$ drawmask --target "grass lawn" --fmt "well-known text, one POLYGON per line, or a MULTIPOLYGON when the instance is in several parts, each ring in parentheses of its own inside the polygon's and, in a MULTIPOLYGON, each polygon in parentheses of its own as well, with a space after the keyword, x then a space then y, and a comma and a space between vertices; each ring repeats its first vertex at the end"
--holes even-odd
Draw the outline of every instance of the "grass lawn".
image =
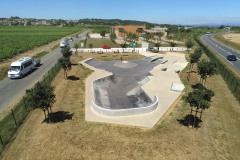
POLYGON ((90 44, 92 44, 92 48, 101 48, 105 45, 107 45, 111 47, 112 48, 121 48, 121 46, 119 44, 115 43, 114 43, 109 39, 90 39, 92 38, 88 39, 86 44, 85 48, 90 48, 89 45, 90 44))
MULTIPOLYGON (((211 107, 203 112, 203 122, 199 129, 193 129, 182 125, 178 122, 190 112, 190 108, 181 98, 172 112, 163 120, 158 122, 153 129, 148 129, 118 125, 100 123, 86 122, 84 118, 85 106, 84 102, 85 96, 85 79, 93 71, 76 65, 68 73, 69 76, 74 76, 80 78, 73 80, 64 80, 63 70, 59 73, 53 82, 55 88, 56 98, 56 102, 53 107, 53 112, 61 111, 68 112, 73 116, 68 119, 61 122, 50 124, 42 123, 44 116, 42 110, 34 110, 22 126, 13 142, 8 148, 2 158, 10 160, 21 159, 27 160, 34 159, 94 159, 195 159, 238 159, 240 155, 239 151, 240 145, 239 132, 240 134, 240 116, 239 103, 231 93, 220 75, 213 76, 207 79, 206 87, 214 91, 215 95, 212 101, 211 107)), ((185 92, 191 90, 191 85, 199 82, 199 76, 192 71, 190 81, 186 79, 188 67, 179 74, 186 87, 185 92)), ((72 62, 77 63, 91 54, 82 54, 81 56, 73 55, 72 62)), ((194 70, 196 72, 196 64, 194 70)))

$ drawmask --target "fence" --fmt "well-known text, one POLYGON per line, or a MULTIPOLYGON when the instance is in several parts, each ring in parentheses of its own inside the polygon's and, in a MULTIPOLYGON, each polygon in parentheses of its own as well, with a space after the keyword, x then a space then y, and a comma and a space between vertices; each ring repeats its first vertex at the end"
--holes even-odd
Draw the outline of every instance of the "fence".
MULTIPOLYGON (((32 109, 25 105, 24 104, 23 98, 18 104, 11 109, 11 112, 7 114, 4 118, 0 120, 0 154, 1 154, 6 144, 8 144, 12 139, 18 128, 24 121, 28 114, 31 110, 32 109)), ((40 84, 45 83, 51 83, 51 82, 54 78, 61 68, 59 64, 58 63, 52 68, 51 68, 41 81, 39 81, 40 84)))
POLYGON ((229 68, 219 57, 201 42, 202 41, 198 39, 200 38, 196 38, 197 43, 203 48, 203 50, 212 61, 216 64, 220 74, 221 74, 229 88, 234 95, 237 99, 239 102, 240 100, 240 77, 229 68))
MULTIPOLYGON (((127 53, 135 52, 139 53, 140 52, 146 52, 149 50, 146 48, 113 48, 109 49, 97 48, 84 48, 80 49, 81 48, 77 49, 78 52, 83 53, 95 53, 99 52, 108 53, 120 53, 129 52, 127 53)), ((187 51, 187 48, 181 47, 159 47, 159 51, 161 52, 162 51, 177 51, 182 52, 187 51)), ((77 50, 72 48, 71 50, 74 52, 77 50)), ((154 47, 155 50, 157 50, 157 47, 154 47)))

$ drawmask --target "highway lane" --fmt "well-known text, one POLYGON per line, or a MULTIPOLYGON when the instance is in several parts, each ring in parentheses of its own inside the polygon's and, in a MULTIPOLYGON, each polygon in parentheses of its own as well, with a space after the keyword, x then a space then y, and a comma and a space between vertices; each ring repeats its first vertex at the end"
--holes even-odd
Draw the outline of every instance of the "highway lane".
MULTIPOLYGON (((22 98, 25 93, 26 90, 29 89, 37 82, 55 65, 58 60, 62 55, 60 51, 60 48, 56 49, 45 56, 41 58, 41 63, 42 65, 36 70, 30 74, 21 79, 13 79, 5 78, 4 80, 0 81, 0 113, 8 107, 14 105, 21 98, 22 98)), ((89 30, 85 31, 80 34, 78 39, 74 38, 74 41, 69 43, 71 48, 75 42, 85 37, 88 32, 88 31, 89 30)))
POLYGON ((239 73, 240 73, 240 52, 229 47, 219 42, 212 37, 215 35, 211 34, 208 34, 210 35, 205 35, 201 37, 202 41, 211 49, 221 56, 227 63, 239 73), (237 57, 237 61, 230 61, 225 58, 229 55, 235 55, 237 57))

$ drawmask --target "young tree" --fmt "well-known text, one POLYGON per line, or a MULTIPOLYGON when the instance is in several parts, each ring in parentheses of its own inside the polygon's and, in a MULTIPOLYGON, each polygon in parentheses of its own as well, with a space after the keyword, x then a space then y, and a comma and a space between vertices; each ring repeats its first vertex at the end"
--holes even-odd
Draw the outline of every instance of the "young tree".
MULTIPOLYGON (((190 104, 191 108, 191 115, 194 107, 196 108, 194 118, 193 125, 194 127, 196 116, 197 118, 197 113, 201 112, 200 116, 200 120, 202 115, 203 110, 208 109, 210 105, 211 98, 214 96, 214 92, 211 90, 207 89, 204 87, 200 87, 200 88, 191 92, 189 92, 185 99, 186 102, 190 104), (198 110, 201 109, 201 111, 198 110)), ((188 123, 189 125, 189 122, 188 123)))
POLYGON ((100 35, 103 37, 101 38, 105 37, 106 31, 102 30, 100 33, 100 35))
POLYGON ((77 54, 77 49, 79 48, 79 44, 78 43, 74 43, 74 48, 76 49, 75 53, 77 54))
POLYGON ((119 45, 123 48, 123 52, 124 52, 124 48, 128 48, 126 47, 128 46, 126 42, 123 43, 119 45))
POLYGON ((158 42, 153 45, 156 47, 157 47, 157 51, 159 51, 159 46, 160 48, 161 44, 162 43, 158 42))
POLYGON ((147 40, 148 41, 153 39, 153 35, 152 34, 147 32, 146 34, 145 32, 145 40, 147 40))
POLYGON ((124 28, 119 28, 119 32, 122 33, 123 37, 125 37, 127 32, 126 31, 124 28))
POLYGON ((161 37, 165 34, 162 32, 158 32, 157 34, 158 40, 161 40, 161 37))
POLYGON ((112 42, 116 42, 115 41, 117 37, 115 33, 111 33, 113 34, 110 34, 110 38, 112 42))
POLYGON ((93 48, 93 44, 91 43, 89 43, 89 48, 93 48))
POLYGON ((170 47, 172 47, 171 50, 173 50, 173 46, 174 48, 177 44, 174 42, 170 42, 170 47))
POLYGON ((39 108, 40 109, 44 112, 45 119, 47 118, 46 114, 46 110, 47 111, 50 122, 51 122, 51 118, 50 114, 52 113, 52 109, 51 108, 53 105, 55 101, 55 98, 54 89, 49 83, 43 84, 37 83, 34 88, 26 91, 27 95, 24 99, 25 104, 33 109, 39 108))
POLYGON ((64 71, 64 78, 67 79, 67 70, 71 70, 71 65, 70 58, 68 57, 63 57, 58 60, 58 61, 64 71))
POLYGON ((217 70, 216 66, 213 62, 209 61, 211 62, 204 60, 202 60, 202 61, 198 63, 198 73, 200 76, 200 83, 204 85, 205 85, 207 77, 207 76, 211 76, 217 74, 217 70))
POLYGON ((193 53, 195 54, 191 54, 190 57, 190 65, 189 72, 191 72, 195 63, 199 63, 198 62, 201 56, 201 53, 195 52, 193 53))
POLYGON ((65 47, 61 49, 61 50, 63 57, 70 57, 72 53, 70 49, 70 47, 65 47))
POLYGON ((190 38, 189 41, 188 39, 185 43, 186 48, 187 46, 187 50, 189 53, 189 49, 193 47, 194 43, 190 38))

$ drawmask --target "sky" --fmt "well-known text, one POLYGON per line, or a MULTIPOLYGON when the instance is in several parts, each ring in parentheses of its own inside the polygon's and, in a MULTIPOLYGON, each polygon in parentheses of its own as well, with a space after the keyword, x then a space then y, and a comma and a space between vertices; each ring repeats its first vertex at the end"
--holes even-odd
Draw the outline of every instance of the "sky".
POLYGON ((76 20, 86 18, 114 19, 148 21, 147 22, 162 24, 182 24, 184 25, 218 23, 216 24, 235 23, 240 24, 240 0, 0 0, 0 18, 8 18, 12 16, 18 16, 22 18, 52 19, 76 20))

